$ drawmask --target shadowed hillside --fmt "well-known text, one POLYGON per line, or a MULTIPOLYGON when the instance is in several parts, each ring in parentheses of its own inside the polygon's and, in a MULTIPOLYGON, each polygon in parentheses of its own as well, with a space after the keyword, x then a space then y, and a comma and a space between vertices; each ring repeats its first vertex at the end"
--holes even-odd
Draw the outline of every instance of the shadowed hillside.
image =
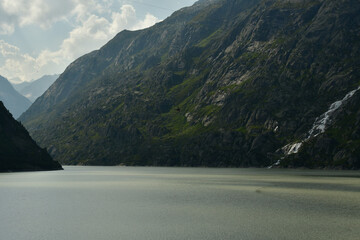
POLYGON ((4 106, 2 102, 0 102, 0 172, 15 171, 27 171, 50 170, 58 170, 62 169, 59 163, 53 161, 47 151, 38 147, 36 143, 31 138, 25 128, 21 124, 16 121, 4 106))
POLYGON ((282 151, 283 147, 304 140, 317 118, 327 111, 331 105, 359 86, 360 82, 360 14, 360 2, 351 0, 338 1, 308 0, 227 0, 209 1, 203 0, 190 7, 179 10, 162 22, 148 29, 133 32, 123 31, 99 50, 90 53, 73 62, 43 96, 38 99, 20 118, 31 134, 43 147, 47 147, 56 160, 68 164, 108 165, 122 164, 133 165, 218 166, 254 166, 263 167, 275 164, 281 158, 283 166, 359 168, 359 152, 354 149, 359 137, 345 123, 357 124, 356 108, 347 101, 333 114, 332 121, 326 123, 324 130, 296 150, 282 151), (332 139, 337 147, 325 153, 324 147, 327 143, 319 141, 324 137, 332 139), (355 140, 353 145, 346 143, 350 138, 355 140))

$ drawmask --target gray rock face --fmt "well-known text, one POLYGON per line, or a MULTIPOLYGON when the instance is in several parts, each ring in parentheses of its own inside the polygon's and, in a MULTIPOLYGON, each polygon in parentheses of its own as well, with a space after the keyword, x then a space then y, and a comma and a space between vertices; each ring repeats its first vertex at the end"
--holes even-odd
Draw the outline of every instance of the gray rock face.
MULTIPOLYGON (((216 1, 201 1, 191 7, 180 10, 167 19, 148 29, 134 32, 123 31, 99 50, 88 54, 73 62, 52 86, 32 106, 20 119, 41 145, 51 148, 55 159, 68 164, 93 164, 110 165, 123 163, 129 165, 242 166, 269 166, 282 157, 277 150, 284 146, 305 138, 316 118, 328 110, 329 106, 359 86, 360 30, 360 2, 348 0, 341 1, 305 0, 298 1, 252 0, 220 0, 216 1)), ((319 158, 324 155, 350 162, 345 168, 357 168, 357 152, 333 152, 320 146, 326 142, 339 146, 329 132, 330 128, 312 141, 317 142, 309 153, 320 151, 312 164, 307 164, 301 147, 298 154, 290 157, 296 159, 283 161, 284 166, 334 167, 333 162, 322 163, 319 158)), ((341 120, 342 113, 355 114, 353 108, 338 113, 341 120)), ((342 137, 358 136, 355 130, 342 137)), ((332 125, 344 127, 334 118, 332 125)))

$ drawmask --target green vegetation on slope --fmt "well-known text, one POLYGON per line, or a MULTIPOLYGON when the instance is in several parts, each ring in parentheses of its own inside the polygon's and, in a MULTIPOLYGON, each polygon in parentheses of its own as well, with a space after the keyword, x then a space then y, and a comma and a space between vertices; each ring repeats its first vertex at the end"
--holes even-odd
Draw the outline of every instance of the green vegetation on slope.
MULTIPOLYGON (((99 50, 84 56, 72 63, 56 82, 21 118, 33 137, 61 163, 74 164, 113 165, 117 164, 138 165, 225 166, 267 166, 277 161, 279 156, 277 150, 289 143, 304 137, 316 118, 327 110, 328 106, 354 88, 359 81, 360 40, 357 34, 360 24, 360 3, 346 0, 339 4, 336 0, 325 1, 307 0, 303 1, 249 0, 220 0, 216 1, 202 1, 189 8, 177 12, 164 21, 148 29, 133 32, 123 31, 99 50)), ((309 155, 298 155, 296 164, 287 165, 318 167, 335 166, 328 161, 324 164, 309 159, 313 164, 306 164, 309 155)), ((346 142, 351 131, 342 136, 334 136, 347 126, 339 122, 327 132, 340 142, 346 142)), ((358 157, 358 152, 352 150, 355 140, 344 151, 343 158, 348 160, 350 155, 358 157)), ((345 168, 360 168, 355 158, 347 164, 339 165, 345 168)), ((327 155, 333 157, 339 152, 332 152, 327 155)))

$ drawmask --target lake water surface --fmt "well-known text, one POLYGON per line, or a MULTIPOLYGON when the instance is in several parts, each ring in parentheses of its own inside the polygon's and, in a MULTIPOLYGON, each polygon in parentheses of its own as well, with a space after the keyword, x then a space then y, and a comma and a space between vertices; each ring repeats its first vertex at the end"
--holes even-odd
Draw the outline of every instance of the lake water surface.
POLYGON ((218 169, 196 168, 90 167, 65 167, 65 171, 52 172, 0 173, 0 240, 128 240, 142 239, 146 240, 207 239, 215 240, 224 239, 264 240, 271 239, 310 239, 343 240, 360 239, 360 173, 352 171, 327 171, 260 169, 218 169))

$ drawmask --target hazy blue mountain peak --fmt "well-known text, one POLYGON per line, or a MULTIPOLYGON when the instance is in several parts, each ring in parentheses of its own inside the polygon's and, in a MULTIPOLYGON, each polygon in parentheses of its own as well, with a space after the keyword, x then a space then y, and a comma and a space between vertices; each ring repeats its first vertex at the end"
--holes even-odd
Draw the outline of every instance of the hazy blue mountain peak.
POLYGON ((0 99, 13 115, 15 119, 16 118, 17 118, 30 107, 31 103, 29 100, 16 91, 9 81, 5 78, 1 76, 0 77, 0 99))

